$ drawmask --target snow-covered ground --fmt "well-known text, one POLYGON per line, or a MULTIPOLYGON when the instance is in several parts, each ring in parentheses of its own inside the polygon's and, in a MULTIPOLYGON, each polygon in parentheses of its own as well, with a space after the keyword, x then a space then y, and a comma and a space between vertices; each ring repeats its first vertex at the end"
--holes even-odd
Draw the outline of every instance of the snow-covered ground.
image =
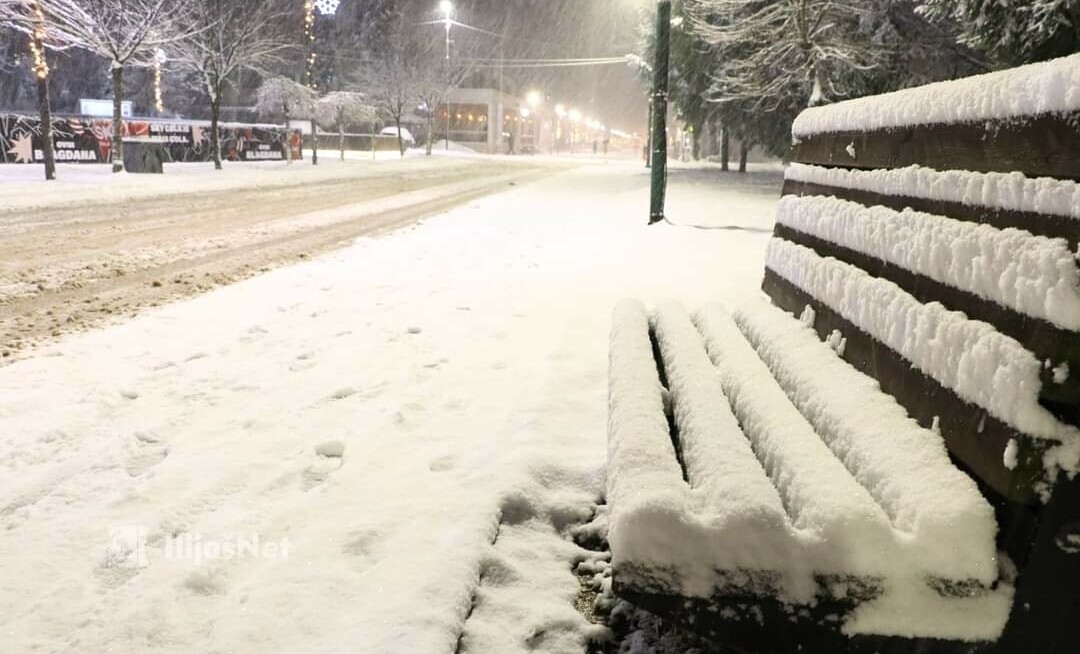
POLYGON ((373 167, 383 172, 425 170, 460 164, 443 158, 426 158, 420 150, 409 151, 404 159, 395 152, 378 152, 374 159, 370 153, 349 152, 344 162, 340 161, 338 151, 320 151, 319 166, 312 166, 310 152, 306 150, 304 160, 291 163, 281 162, 224 162, 224 171, 217 171, 208 163, 165 163, 165 175, 113 174, 109 165, 57 164, 57 180, 46 182, 40 165, 0 165, 0 212, 17 209, 72 205, 87 202, 96 204, 154 197, 163 197, 240 188, 251 189, 302 185, 308 183, 367 176, 373 167))
POLYGON ((73 335, 0 372, 0 652, 277 652, 320 653, 578 652, 593 628, 572 607, 580 586, 570 568, 590 555, 564 538, 568 527, 587 521, 604 488, 607 343, 612 308, 623 297, 733 302, 757 293, 782 175, 777 167, 742 175, 678 168, 671 173, 670 220, 682 226, 646 226, 648 175, 637 161, 586 166, 471 203, 412 228, 236 284, 101 331, 73 335))

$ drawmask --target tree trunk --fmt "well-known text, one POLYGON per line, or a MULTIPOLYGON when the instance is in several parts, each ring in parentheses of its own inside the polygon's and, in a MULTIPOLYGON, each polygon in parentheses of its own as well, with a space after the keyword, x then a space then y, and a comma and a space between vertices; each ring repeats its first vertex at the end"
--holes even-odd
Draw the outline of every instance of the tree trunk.
POLYGON ((434 115, 430 110, 427 119, 427 130, 428 132, 426 142, 426 155, 431 157, 433 148, 433 137, 434 115))
POLYGON ((310 119, 312 135, 312 162, 313 166, 318 165, 318 128, 315 118, 310 119))
POLYGON ((220 87, 211 99, 211 152, 215 170, 223 170, 221 155, 220 132, 219 128, 221 95, 220 87))
POLYGON ((722 125, 720 131, 721 137, 720 149, 721 167, 722 171, 729 171, 730 167, 730 134, 726 125, 722 125))
POLYGON ((123 67, 114 61, 112 69, 113 103, 113 131, 111 149, 112 169, 113 173, 119 173, 124 171, 123 156, 123 122, 122 109, 123 87, 123 67))
POLYGON ((55 180, 56 176, 51 110, 49 94, 48 77, 38 77, 38 98, 40 119, 42 128, 41 135, 46 180, 55 180))
POLYGON ((286 149, 286 156, 287 164, 291 165, 293 162, 292 139, 293 133, 291 126, 290 116, 287 109, 283 111, 285 123, 286 149))
POLYGON ((703 124, 699 122, 693 126, 692 145, 692 158, 696 161, 702 159, 702 132, 703 124))
POLYGON ((740 150, 739 173, 747 173, 747 168, 748 158, 750 147, 746 142, 740 142, 740 150))
POLYGON ((399 148, 401 158, 404 158, 406 151, 402 134, 401 121, 400 115, 395 117, 395 123, 397 130, 397 137, 399 148))
POLYGON ((343 163, 345 160, 345 139, 344 122, 340 114, 338 119, 339 137, 339 141, 340 159, 343 163))

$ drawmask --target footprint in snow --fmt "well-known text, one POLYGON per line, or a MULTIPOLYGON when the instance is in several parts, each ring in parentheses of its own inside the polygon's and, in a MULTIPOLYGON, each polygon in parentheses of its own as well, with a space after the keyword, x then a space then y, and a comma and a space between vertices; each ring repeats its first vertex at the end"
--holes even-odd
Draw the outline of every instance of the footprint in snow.
POLYGON ((155 434, 148 432, 137 432, 128 447, 128 454, 125 464, 125 471, 132 477, 139 477, 145 474, 166 459, 169 454, 169 447, 161 442, 155 434))
POLYGON ((335 391, 329 396, 328 401, 337 401, 345 399, 354 395, 359 391, 355 388, 351 387, 344 387, 335 391))
POLYGON ((295 359, 289 363, 289 370, 292 372, 300 372, 308 370, 316 366, 315 355, 313 352, 304 352, 295 357, 295 359))
POLYGON ((446 472, 454 469, 456 462, 455 457, 448 455, 432 460, 429 464, 429 470, 433 472, 446 472))
POLYGON ((205 566, 196 569, 187 575, 181 584, 184 589, 199 595, 207 596, 224 594, 226 587, 226 578, 222 572, 212 567, 205 566))
POLYGON ((330 476, 344 465, 344 459, 345 445, 343 441, 337 440, 329 440, 315 446, 314 450, 317 460, 305 469, 301 476, 301 489, 306 492, 324 483, 330 476))
POLYGON ((355 532, 349 536, 349 540, 342 546, 342 552, 347 555, 363 559, 368 563, 372 563, 376 560, 375 551, 382 538, 382 534, 375 530, 362 530, 364 531, 355 532))

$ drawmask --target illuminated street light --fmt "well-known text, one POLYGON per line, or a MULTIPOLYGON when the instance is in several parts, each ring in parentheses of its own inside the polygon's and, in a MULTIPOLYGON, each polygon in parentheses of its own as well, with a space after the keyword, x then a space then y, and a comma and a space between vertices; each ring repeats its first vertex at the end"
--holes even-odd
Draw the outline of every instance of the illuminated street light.
POLYGON ((520 114, 522 118, 529 118, 531 114, 531 112, 529 108, 524 106, 520 108, 520 114))
POLYGON ((451 30, 453 22, 452 18, 454 9, 453 3, 449 0, 442 0, 439 5, 439 9, 444 14, 445 34, 446 32, 445 45, 445 57, 448 62, 451 57, 451 30))
POLYGON ((554 109, 557 116, 561 119, 565 118, 567 115, 567 111, 564 105, 560 104, 557 104, 554 109))
POLYGON ((582 113, 576 109, 571 109, 568 115, 570 119, 575 123, 580 123, 583 117, 582 113))
POLYGON ((543 102, 543 95, 540 91, 534 90, 528 93, 526 97, 527 102, 529 106, 535 108, 540 106, 543 102))

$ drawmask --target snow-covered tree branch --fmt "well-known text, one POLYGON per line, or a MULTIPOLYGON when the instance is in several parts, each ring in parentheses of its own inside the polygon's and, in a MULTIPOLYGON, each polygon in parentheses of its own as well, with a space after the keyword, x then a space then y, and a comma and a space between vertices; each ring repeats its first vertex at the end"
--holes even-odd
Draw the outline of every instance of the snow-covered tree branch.
POLYGON ((714 93, 724 99, 748 101, 763 110, 774 110, 788 104, 794 99, 804 106, 825 103, 857 92, 861 74, 878 66, 887 56, 885 49, 872 43, 859 30, 860 21, 868 14, 868 3, 840 0, 687 0, 693 27, 707 43, 717 46, 721 52, 715 72, 714 93))
POLYGON ((1080 0, 1032 0, 1009 2, 998 0, 921 0, 916 10, 936 21, 951 20, 962 27, 962 43, 986 52, 1004 64, 1011 65, 1033 62, 1070 54, 1080 50, 1080 0))
MULTIPOLYGON (((267 113, 282 116, 287 129, 292 118, 308 119, 314 121, 317 96, 310 88, 285 77, 271 77, 264 81, 257 94, 256 107, 261 113, 267 113)), ((292 161, 291 143, 286 148, 288 161, 292 161)))
POLYGON ((191 31, 188 37, 172 45, 170 58, 182 68, 195 73, 204 85, 210 102, 211 124, 211 143, 215 168, 222 169, 218 126, 223 91, 238 71, 248 69, 263 72, 272 67, 285 65, 285 53, 295 45, 283 28, 288 18, 280 3, 273 0, 248 0, 242 3, 225 0, 186 0, 185 26, 191 31))
POLYGON ((125 67, 151 65, 157 49, 188 38, 195 30, 182 21, 188 3, 171 0, 35 0, 44 17, 50 37, 57 41, 87 50, 110 61, 114 103, 111 154, 114 172, 123 171, 123 126, 122 122, 123 74, 125 67))
POLYGON ((376 110, 366 102, 364 95, 357 92, 339 91, 330 93, 319 99, 316 108, 317 119, 320 123, 334 125, 338 132, 340 157, 343 162, 345 158, 345 125, 365 121, 374 121, 376 114, 376 110))

